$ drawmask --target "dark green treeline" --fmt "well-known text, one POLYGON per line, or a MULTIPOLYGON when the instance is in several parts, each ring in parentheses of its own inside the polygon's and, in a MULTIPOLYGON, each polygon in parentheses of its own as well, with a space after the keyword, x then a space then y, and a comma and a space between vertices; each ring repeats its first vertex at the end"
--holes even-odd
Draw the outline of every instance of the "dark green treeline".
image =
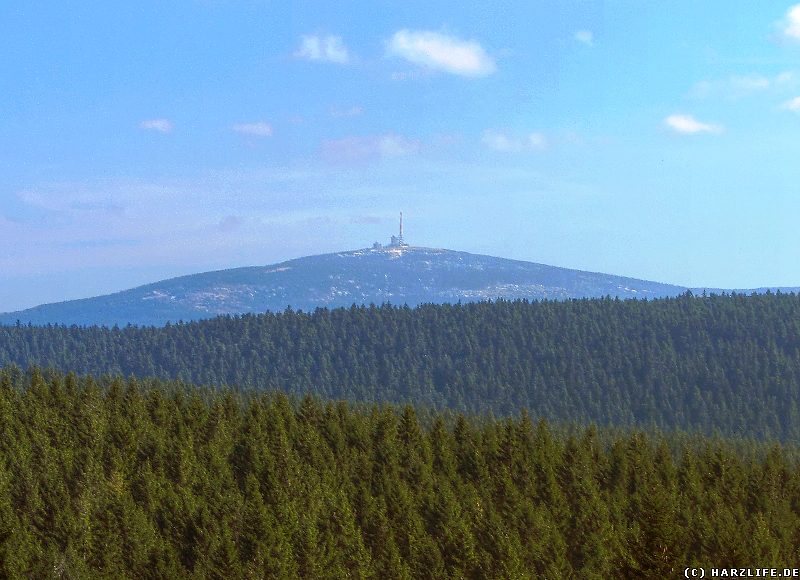
POLYGON ((768 294, 678 298, 650 301, 586 300, 559 302, 505 302, 459 305, 429 305, 416 308, 371 307, 228 317, 158 328, 105 328, 0 326, 0 364, 37 365, 82 373, 177 379, 198 384, 249 386, 344 400, 423 404, 434 408, 508 415, 527 407, 533 416, 554 420, 679 428, 798 441, 800 437, 800 296, 768 294))
POLYGON ((244 395, 200 390, 176 384, 85 378, 11 369, 0 373, 0 577, 130 578, 292 578, 677 578, 688 565, 783 567, 800 565, 800 473, 789 449, 761 444, 741 447, 716 439, 687 440, 638 432, 615 435, 589 427, 569 436, 528 418, 480 421, 433 415, 422 422, 411 407, 360 407, 308 398, 296 401, 283 394, 244 395))

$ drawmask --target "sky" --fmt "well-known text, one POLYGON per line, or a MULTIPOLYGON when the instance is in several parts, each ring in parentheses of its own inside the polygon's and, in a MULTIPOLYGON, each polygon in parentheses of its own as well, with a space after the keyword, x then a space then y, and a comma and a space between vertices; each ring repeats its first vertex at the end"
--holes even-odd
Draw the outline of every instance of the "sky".
POLYGON ((397 232, 398 212, 404 211, 404 237, 413 245, 446 248, 697 287, 740 288, 800 285, 800 5, 785 1, 675 0, 668 2, 563 0, 490 2, 192 0, 70 3, 31 1, 0 4, 0 312, 112 292, 174 276, 366 247, 397 232))

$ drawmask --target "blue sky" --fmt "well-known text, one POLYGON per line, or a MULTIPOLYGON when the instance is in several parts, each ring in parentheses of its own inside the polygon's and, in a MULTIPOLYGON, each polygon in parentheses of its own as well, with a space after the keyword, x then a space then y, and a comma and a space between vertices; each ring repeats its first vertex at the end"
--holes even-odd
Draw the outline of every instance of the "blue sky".
POLYGON ((412 244, 456 249, 693 286, 740 287, 800 284, 800 6, 790 2, 676 1, 668 3, 621 1, 422 2, 177 0, 169 2, 2 3, 0 15, 0 311, 110 292, 176 275, 239 266, 271 263, 299 256, 365 247, 394 233, 399 210, 406 216, 406 236, 412 244))

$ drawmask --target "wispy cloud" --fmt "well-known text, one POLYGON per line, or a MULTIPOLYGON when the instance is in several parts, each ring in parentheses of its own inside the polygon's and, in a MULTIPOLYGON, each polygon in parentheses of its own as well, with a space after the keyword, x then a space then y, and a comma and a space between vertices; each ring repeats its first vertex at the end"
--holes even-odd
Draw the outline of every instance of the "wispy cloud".
POLYGON ((482 142, 488 147, 496 151, 508 153, 512 153, 526 151, 540 151, 548 148, 548 141, 545 135, 538 132, 534 132, 522 137, 509 134, 505 132, 490 129, 483 132, 482 142))
POLYGON ((404 81, 417 80, 426 76, 430 74, 429 70, 424 71, 416 70, 410 71, 396 71, 391 74, 391 80, 396 81, 404 81))
POLYGON ((529 147, 538 150, 542 150, 548 147, 548 141, 544 134, 536 132, 530 133, 527 137, 527 143, 529 147))
POLYGON ((592 31, 588 30, 580 30, 575 33, 574 38, 577 41, 587 46, 593 46, 594 40, 592 31))
POLYGON ((797 4, 789 8, 780 26, 781 26, 783 35, 788 39, 795 41, 800 41, 800 4, 797 4))
POLYGON ((156 131, 164 134, 169 133, 173 130, 173 124, 170 120, 163 118, 158 118, 154 119, 150 119, 141 121, 138 128, 145 130, 156 131))
POLYGON ((795 112, 800 112, 800 96, 791 99, 782 104, 783 109, 795 112))
POLYGON ((273 128, 268 122, 258 121, 260 122, 236 124, 232 126, 232 131, 245 135, 255 137, 270 137, 273 133, 273 128))
POLYGON ((487 130, 483 133, 482 142, 487 146, 497 151, 506 152, 512 152, 519 151, 521 147, 521 143, 517 140, 510 137, 506 134, 502 132, 491 130, 487 130))
POLYGON ((469 77, 478 77, 492 74, 497 69, 494 60, 490 57, 479 43, 475 41, 465 41, 443 33, 432 31, 414 31, 403 29, 395 33, 387 44, 387 50, 389 54, 403 58, 415 64, 431 69, 469 77))
POLYGON ((350 60, 350 55, 340 36, 333 36, 303 35, 301 39, 301 45, 294 54, 295 57, 302 58, 313 61, 328 62, 339 64, 347 64, 350 60))
POLYGON ((691 115, 679 114, 674 114, 664 118, 664 124, 670 129, 680 134, 688 135, 704 133, 721 133, 724 128, 720 125, 701 122, 697 120, 691 115))
POLYGON ((410 139, 398 134, 389 133, 384 135, 366 136, 354 136, 324 141, 321 148, 323 157, 331 161, 340 162, 361 162, 379 158, 387 158, 407 156, 418 152, 420 148, 419 141, 410 139))
POLYGON ((730 85, 735 89, 745 92, 755 92, 767 89, 771 87, 772 83, 771 79, 758 75, 753 75, 749 76, 734 76, 729 79, 730 85))
POLYGON ((342 109, 334 107, 330 109, 330 113, 331 117, 336 118, 347 118, 359 116, 365 112, 361 106, 353 106, 351 107, 342 109))
POLYGON ((797 81, 795 73, 791 71, 785 71, 773 77, 758 74, 742 75, 735 75, 722 79, 700 81, 693 86, 689 93, 689 97, 702 99, 707 98, 720 98, 737 99, 772 90, 776 91, 783 90, 795 85, 797 81))

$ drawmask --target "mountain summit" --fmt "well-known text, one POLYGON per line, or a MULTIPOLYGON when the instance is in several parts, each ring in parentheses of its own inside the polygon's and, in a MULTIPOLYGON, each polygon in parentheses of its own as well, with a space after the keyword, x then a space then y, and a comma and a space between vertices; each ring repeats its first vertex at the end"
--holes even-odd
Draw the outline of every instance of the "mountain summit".
POLYGON ((678 295, 687 289, 678 286, 450 250, 408 246, 400 235, 388 247, 375 244, 372 248, 299 258, 267 266, 237 268, 178 277, 104 296, 43 305, 17 312, 0 314, 0 323, 66 324, 91 325, 162 325, 167 322, 186 321, 221 315, 281 311, 290 305, 293 309, 312 310, 317 307, 336 307, 375 303, 409 304, 480 301, 494 299, 558 299, 613 296, 624 298, 651 298, 678 295))

